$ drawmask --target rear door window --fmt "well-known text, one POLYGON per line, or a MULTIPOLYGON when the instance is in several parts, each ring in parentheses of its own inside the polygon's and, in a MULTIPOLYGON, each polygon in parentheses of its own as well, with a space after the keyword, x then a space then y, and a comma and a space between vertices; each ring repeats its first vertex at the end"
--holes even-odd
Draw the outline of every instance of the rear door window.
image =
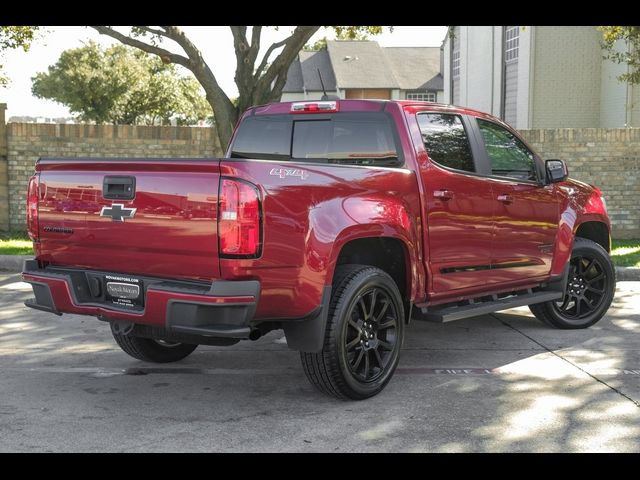
POLYGON ((265 117, 255 116, 246 118, 240 126, 232 148, 232 158, 247 158, 271 159, 366 165, 398 166, 403 163, 397 147, 398 143, 392 122, 388 116, 382 113, 341 113, 330 115, 285 115, 265 117))
POLYGON ((418 113, 417 118, 425 148, 430 159, 440 165, 453 169, 470 172, 475 172, 475 166, 470 144, 460 116, 452 114, 436 113, 418 113))

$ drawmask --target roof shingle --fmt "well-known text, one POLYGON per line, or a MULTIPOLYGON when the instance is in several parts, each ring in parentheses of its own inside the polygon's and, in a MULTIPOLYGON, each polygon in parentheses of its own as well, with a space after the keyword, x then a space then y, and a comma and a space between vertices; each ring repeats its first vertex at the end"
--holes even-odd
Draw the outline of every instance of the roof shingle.
POLYGON ((378 43, 374 41, 335 41, 327 41, 327 48, 335 74, 337 84, 341 88, 399 88, 397 81, 392 73, 392 69, 378 43))
POLYGON ((318 72, 319 68, 327 92, 336 91, 337 86, 343 89, 352 88, 395 88, 405 90, 442 90, 444 81, 440 71, 440 47, 389 47, 381 48, 376 41, 334 41, 327 41, 327 49, 313 52, 301 51, 289 69, 287 79, 283 92, 292 93, 300 93, 304 91, 322 91, 318 72))
POLYGON ((387 47, 382 49, 394 75, 398 82, 399 88, 405 90, 411 90, 428 88, 437 90, 443 88, 443 83, 437 89, 437 82, 432 82, 434 78, 440 75, 440 47, 387 47), (432 84, 431 88, 426 86, 427 83, 432 84))

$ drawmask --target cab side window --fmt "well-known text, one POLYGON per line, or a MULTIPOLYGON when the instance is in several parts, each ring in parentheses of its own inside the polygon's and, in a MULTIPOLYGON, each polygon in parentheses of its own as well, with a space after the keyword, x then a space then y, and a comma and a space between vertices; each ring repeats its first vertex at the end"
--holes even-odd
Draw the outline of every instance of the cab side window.
POLYGON ((438 164, 450 168, 470 172, 475 172, 475 166, 468 137, 459 115, 436 113, 418 113, 417 118, 425 148, 430 159, 438 164))
POLYGON ((491 165, 491 170, 493 175, 508 177, 521 180, 537 181, 536 165, 533 153, 514 135, 506 129, 492 122, 486 121, 481 119, 477 119, 477 123, 482 136, 491 165))

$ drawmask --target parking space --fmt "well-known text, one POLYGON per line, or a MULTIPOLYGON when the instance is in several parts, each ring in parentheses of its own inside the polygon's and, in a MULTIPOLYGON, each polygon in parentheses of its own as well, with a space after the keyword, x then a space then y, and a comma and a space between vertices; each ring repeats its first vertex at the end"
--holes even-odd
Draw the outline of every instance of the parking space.
POLYGON ((69 315, 58 317, 23 307, 22 302, 32 294, 16 274, 0 275, 0 451, 377 451, 637 451, 640 444, 640 282, 619 282, 615 301, 606 318, 588 330, 556 331, 536 321, 526 308, 444 324, 413 322, 408 329, 399 369, 387 388, 377 397, 361 402, 338 401, 317 393, 304 377, 297 353, 288 349, 281 331, 273 332, 255 342, 242 342, 232 347, 202 347, 180 363, 159 366, 133 360, 116 347, 107 324, 91 318, 69 315))

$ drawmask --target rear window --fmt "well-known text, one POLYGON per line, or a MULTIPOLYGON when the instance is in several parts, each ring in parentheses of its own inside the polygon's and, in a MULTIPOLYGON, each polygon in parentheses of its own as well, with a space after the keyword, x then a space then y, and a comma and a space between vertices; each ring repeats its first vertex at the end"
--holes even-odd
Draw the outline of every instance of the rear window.
POLYGON ((369 165, 397 166, 402 163, 398 151, 396 137, 391 121, 387 115, 381 112, 377 113, 342 113, 330 115, 289 115, 255 116, 247 117, 240 125, 231 150, 231 158, 237 158, 307 161, 369 165))

